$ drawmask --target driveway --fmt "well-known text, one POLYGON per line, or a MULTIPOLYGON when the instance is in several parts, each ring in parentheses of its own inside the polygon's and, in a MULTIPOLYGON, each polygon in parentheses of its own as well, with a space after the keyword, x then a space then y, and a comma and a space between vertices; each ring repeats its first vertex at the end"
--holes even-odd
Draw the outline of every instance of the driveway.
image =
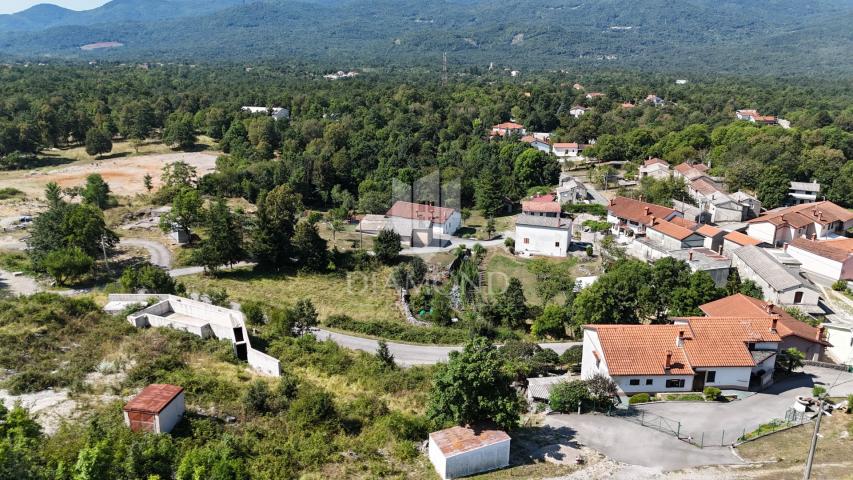
POLYGON ((156 266, 168 269, 171 265, 172 261, 172 255, 168 248, 161 243, 155 241, 135 238, 122 238, 119 245, 125 246, 136 247, 145 249, 148 253, 150 257, 150 263, 156 266))
MULTIPOLYGON (((447 361, 451 351, 461 350, 460 346, 440 346, 411 344, 388 342, 389 351, 393 354, 397 363, 402 366, 429 365, 447 361)), ((330 340, 345 348, 373 353, 378 349, 378 341, 373 339, 349 335, 316 328, 313 333, 319 341, 330 340)), ((551 349, 560 354, 573 345, 581 345, 577 342, 568 342, 564 343, 541 343, 540 346, 551 349)))
POLYGON ((810 396, 812 387, 817 384, 826 387, 832 396, 844 397, 849 394, 853 394, 853 374, 825 368, 806 366, 803 374, 777 383, 766 390, 741 400, 728 403, 678 402, 662 402, 643 405, 636 407, 646 412, 681 422, 681 431, 683 435, 691 435, 697 442, 704 433, 706 439, 717 444, 724 438, 726 443, 730 443, 738 438, 744 431, 748 432, 771 420, 784 418, 786 411, 800 394, 810 396))
POLYGON ((617 418, 594 414, 575 415, 553 414, 545 418, 545 428, 552 428, 579 444, 593 449, 618 462, 650 468, 661 472, 705 465, 723 465, 744 463, 727 448, 711 447, 701 449, 656 430, 617 418))

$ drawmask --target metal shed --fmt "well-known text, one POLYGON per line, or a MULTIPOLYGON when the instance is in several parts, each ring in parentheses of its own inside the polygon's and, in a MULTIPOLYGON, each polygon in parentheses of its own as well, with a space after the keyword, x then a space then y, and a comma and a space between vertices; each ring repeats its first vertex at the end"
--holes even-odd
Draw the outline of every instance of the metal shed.
POLYGON ((462 477, 505 467, 509 464, 510 445, 511 439, 504 431, 477 428, 456 426, 451 428, 431 433, 429 437, 429 457, 441 478, 446 480, 462 477))
POLYGON ((178 386, 166 384, 153 384, 144 388, 138 395, 125 405, 123 410, 125 422, 132 431, 144 431, 156 433, 169 433, 181 419, 185 410, 184 388, 178 386))

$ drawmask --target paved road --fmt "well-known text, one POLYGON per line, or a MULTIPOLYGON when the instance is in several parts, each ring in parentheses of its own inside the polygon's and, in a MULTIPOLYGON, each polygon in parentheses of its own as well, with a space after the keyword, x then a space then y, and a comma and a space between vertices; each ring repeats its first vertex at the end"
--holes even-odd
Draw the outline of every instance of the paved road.
POLYGON ((664 471, 678 470, 686 468, 707 465, 739 464, 744 463, 727 448, 698 448, 667 434, 620 419, 601 415, 588 414, 580 415, 553 414, 546 417, 544 428, 552 428, 579 443, 600 452, 616 461, 664 471))
MULTIPOLYGON (((204 267, 198 266, 192 266, 190 267, 186 267, 169 270, 169 275, 172 277, 177 277, 193 275, 200 274, 204 273, 204 267)), ((233 265, 234 268, 245 267, 252 267, 256 265, 254 262, 238 262, 233 265)))
POLYGON ((172 261, 172 255, 168 248, 159 242, 150 240, 135 238, 122 238, 119 245, 143 248, 149 253, 151 264, 164 268, 170 268, 172 261))
MULTIPOLYGON (((447 346, 420 345, 388 342, 388 347, 398 364, 403 366, 428 365, 447 361, 449 353, 453 351, 461 350, 461 347, 447 346)), ((345 348, 373 353, 377 350, 378 344, 377 340, 334 332, 322 329, 315 329, 314 334, 320 340, 330 340, 345 348)), ((541 343, 541 347, 551 349, 560 354, 573 345, 581 345, 577 342, 568 342, 564 343, 541 343)))

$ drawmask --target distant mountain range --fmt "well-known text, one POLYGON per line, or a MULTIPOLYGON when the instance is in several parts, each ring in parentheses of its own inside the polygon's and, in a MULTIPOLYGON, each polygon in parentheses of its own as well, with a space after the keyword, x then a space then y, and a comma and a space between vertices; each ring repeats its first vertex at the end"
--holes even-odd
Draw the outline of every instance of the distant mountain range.
POLYGON ((445 50, 453 65, 506 66, 525 69, 553 69, 597 67, 751 74, 853 74, 853 28, 853 0, 727 0, 518 0, 512 3, 489 0, 144 0, 115 0, 99 8, 82 13, 44 4, 14 15, 0 16, 0 54, 27 58, 50 57, 117 60, 178 61, 300 62, 340 67, 399 65, 436 65, 445 50), (118 42, 123 47, 83 51, 81 46, 102 42, 118 42))

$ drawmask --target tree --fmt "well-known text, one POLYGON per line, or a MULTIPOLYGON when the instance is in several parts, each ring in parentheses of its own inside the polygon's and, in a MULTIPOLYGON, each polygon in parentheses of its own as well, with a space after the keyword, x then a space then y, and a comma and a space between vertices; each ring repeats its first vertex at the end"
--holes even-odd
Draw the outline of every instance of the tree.
POLYGON ((43 262, 44 267, 49 275, 54 278, 59 285, 66 285, 68 282, 76 280, 88 273, 92 270, 95 261, 78 247, 55 250, 48 253, 43 262))
POLYGON ((503 428, 512 428, 518 425, 523 403, 512 386, 512 378, 503 372, 503 364, 493 344, 485 338, 477 338, 468 342, 461 352, 455 351, 450 353, 448 363, 439 365, 434 376, 428 407, 428 417, 439 423, 476 424, 483 422, 492 422, 503 428))
POLYGON ((109 203, 109 199, 110 189, 109 185, 105 182, 100 174, 91 174, 87 176, 86 186, 83 188, 82 196, 84 203, 94 205, 101 209, 105 209, 109 203))
POLYGON ((528 270, 536 276, 536 291, 544 304, 548 303, 561 293, 566 294, 574 288, 575 284, 570 271, 571 263, 567 262, 563 262, 555 263, 542 258, 534 260, 528 264, 528 270))
POLYGON ((779 357, 779 366, 785 370, 789 374, 795 370, 803 367, 805 356, 803 352, 793 347, 783 350, 779 357))
POLYGON ((790 186, 790 177, 779 167, 775 166, 771 166, 765 169, 757 187, 756 194, 758 198, 762 203, 762 207, 769 209, 776 208, 783 205, 786 199, 790 186))
POLYGON ((161 188, 170 191, 177 191, 186 188, 195 188, 198 182, 197 171, 195 167, 183 161, 177 161, 168 164, 163 167, 161 175, 161 188))
POLYGON ((102 154, 109 153, 113 147, 111 136, 105 130, 98 128, 92 128, 87 131, 85 139, 85 150, 88 155, 97 157, 102 154))
POLYGON ((148 173, 147 172, 143 178, 143 184, 146 189, 146 191, 150 193, 153 188, 152 176, 148 173))
MULTIPOLYGON (((651 317, 655 322, 662 322, 666 319, 668 310, 673 302, 673 293, 680 287, 688 283, 692 272, 686 262, 669 257, 665 257, 654 262, 648 272, 648 282, 641 291, 643 307, 643 315, 651 317)), ((693 305, 684 305, 689 309, 693 305)))
POLYGON ((292 240, 292 244, 298 259, 300 267, 306 270, 316 272, 324 271, 328 265, 329 260, 326 240, 320 236, 316 225, 304 221, 297 224, 292 240))
POLYGON ((495 304, 495 310, 501 322, 512 328, 518 328, 522 326, 528 315, 528 309, 521 281, 514 277, 509 280, 506 290, 497 297, 495 304))
POLYGON ((138 147, 142 141, 146 139, 155 126, 156 120, 152 106, 147 101, 134 101, 126 104, 122 109, 119 116, 119 132, 126 138, 131 139, 138 154, 138 147))
POLYGON ((453 312, 447 292, 441 291, 436 291, 431 300, 430 309, 430 319, 435 325, 442 326, 449 326, 452 321, 453 312))
POLYGON ((139 266, 125 268, 119 280, 119 284, 123 292, 136 293, 143 289, 146 293, 166 294, 174 294, 178 293, 178 284, 166 271, 161 268, 148 264, 144 264, 139 266))
POLYGON ((202 209, 203 203, 198 191, 188 187, 184 187, 177 191, 172 200, 172 207, 169 212, 161 216, 160 222, 160 226, 163 231, 167 233, 173 231, 183 231, 190 234, 192 228, 199 224, 203 217, 203 213, 202 209))
POLYGON ((496 230, 496 223, 493 217, 490 217, 487 221, 485 231, 486 229, 487 239, 492 239, 494 234, 496 230))
POLYGON ((208 270, 214 272, 222 265, 231 265, 244 258, 243 237, 243 228, 242 223, 238 217, 232 213, 222 198, 217 198, 203 215, 207 236, 202 242, 198 250, 194 251, 194 258, 196 262, 202 265, 208 270))
POLYGON ((565 336, 565 327, 571 321, 570 309, 558 305, 550 304, 545 306, 542 312, 534 321, 531 331, 533 335, 539 338, 543 338, 547 336, 554 338, 560 338, 565 336))
POLYGON ((487 167, 482 173, 476 183, 475 194, 477 207, 486 218, 493 217, 500 211, 504 204, 505 195, 501 187, 502 182, 500 177, 491 167, 487 167))
POLYGON ((574 381, 557 383, 551 390, 549 401, 549 405, 551 409, 558 412, 567 413, 581 409, 591 401, 590 392, 585 382, 581 380, 572 380, 574 381))
POLYGON ((318 323, 318 315, 314 306, 310 299, 300 299, 293 308, 294 322, 294 331, 300 336, 310 332, 318 323))
POLYGON ((414 283, 410 266, 407 264, 399 264, 392 270, 391 277, 391 281, 394 286, 400 290, 413 288, 414 283))
POLYGON ((394 263, 402 250, 401 239, 400 235, 395 231, 388 229, 383 229, 378 234, 374 242, 374 252, 378 260, 386 265, 394 263))
POLYGON ((388 347, 387 342, 383 339, 378 340, 378 347, 376 353, 376 357, 385 368, 396 369, 396 365, 395 360, 393 355, 390 351, 388 347))
POLYGON ((644 263, 636 260, 624 260, 614 264, 612 268, 599 278, 596 282, 580 291, 573 302, 572 311, 573 321, 580 324, 599 324, 638 323, 645 315, 646 307, 643 303, 643 291, 649 283, 650 268, 644 263))
POLYGON ((411 259, 409 263, 409 267, 411 272, 411 280, 414 285, 419 285, 423 284, 426 278, 429 268, 426 263, 421 257, 416 256, 411 259))
POLYGON ((615 382, 610 377, 597 373, 585 380, 586 386, 590 394, 592 400, 596 403, 599 408, 612 404, 614 398, 618 397, 618 388, 615 382))
POLYGON ((163 141, 169 145, 174 145, 181 149, 189 149, 195 146, 196 138, 192 117, 189 113, 181 112, 175 112, 170 115, 163 131, 163 141))
POLYGON ((281 185, 266 194, 259 195, 258 204, 257 221, 252 236, 251 253, 262 268, 279 269, 289 263, 292 255, 291 248, 291 242, 299 215, 303 208, 301 196, 293 191, 289 185, 281 185))
POLYGON ((699 306, 721 298, 725 295, 725 291, 717 287, 711 276, 706 271, 698 271, 691 274, 687 285, 676 288, 671 291, 670 315, 675 316, 684 316, 701 315, 702 313, 699 306))

